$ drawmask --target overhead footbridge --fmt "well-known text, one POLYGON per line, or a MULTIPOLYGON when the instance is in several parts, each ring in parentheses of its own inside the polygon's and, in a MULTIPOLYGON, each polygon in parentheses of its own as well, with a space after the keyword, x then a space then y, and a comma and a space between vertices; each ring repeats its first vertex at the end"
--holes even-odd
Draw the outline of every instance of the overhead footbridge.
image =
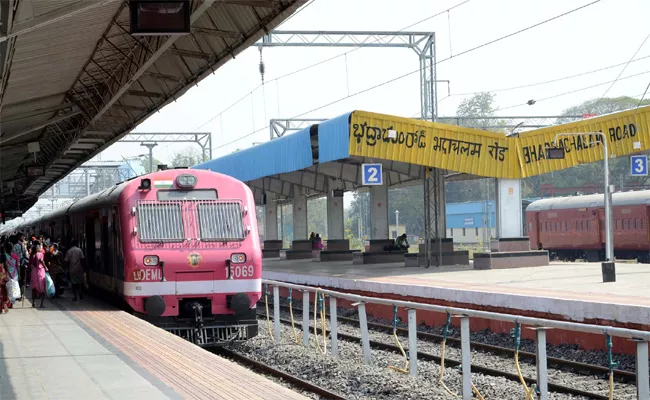
MULTIPOLYGON (((41 194, 57 181, 129 132, 153 113, 181 96, 184 92, 261 38, 292 14, 306 0, 198 0, 172 1, 167 3, 185 3, 190 34, 132 35, 130 10, 135 2, 123 0, 4 0, 0 2, 0 197, 5 216, 9 219, 30 208, 41 194)), ((153 30, 160 21, 155 19, 147 21, 153 30)))

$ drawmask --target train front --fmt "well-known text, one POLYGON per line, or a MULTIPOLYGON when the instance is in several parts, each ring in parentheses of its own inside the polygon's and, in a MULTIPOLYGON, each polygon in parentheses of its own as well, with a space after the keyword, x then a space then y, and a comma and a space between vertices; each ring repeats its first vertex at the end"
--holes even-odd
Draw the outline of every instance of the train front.
POLYGON ((258 335, 255 306, 261 295, 262 264, 255 205, 252 193, 245 184, 225 175, 199 170, 165 170, 138 178, 119 196, 125 254, 124 299, 136 313, 155 324, 198 345, 212 346, 245 340, 258 335))

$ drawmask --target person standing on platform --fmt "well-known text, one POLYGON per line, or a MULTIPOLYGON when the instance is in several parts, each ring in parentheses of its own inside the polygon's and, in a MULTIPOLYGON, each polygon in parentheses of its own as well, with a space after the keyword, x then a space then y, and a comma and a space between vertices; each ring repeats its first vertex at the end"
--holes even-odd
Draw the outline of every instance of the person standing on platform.
POLYGON ((3 251, 0 255, 0 313, 8 313, 11 303, 7 287, 7 284, 10 278, 6 268, 7 262, 7 254, 3 251))
MULTIPOLYGON (((3 245, 3 249, 5 260, 5 271, 8 275, 8 279, 13 279, 18 286, 19 284, 19 267, 20 269, 19 256, 13 252, 13 246, 11 241, 7 240, 3 245)), ((11 302, 8 307, 12 308, 11 302)))
POLYGON ((56 243, 53 243, 50 247, 48 251, 45 256, 45 261, 50 273, 50 275, 54 283, 56 291, 55 298, 60 298, 63 292, 63 274, 64 274, 61 254, 56 243))
POLYGON ((82 288, 84 281, 84 267, 83 269, 84 256, 82 250, 77 245, 77 240, 73 238, 70 243, 70 248, 67 250, 64 261, 68 264, 68 269, 72 286, 73 296, 74 294, 73 302, 76 302, 79 297, 79 300, 83 300, 82 288))
POLYGON ((44 303, 46 295, 46 273, 48 269, 44 262, 44 255, 39 242, 34 242, 34 246, 32 248, 32 253, 30 258, 31 276, 32 302, 32 307, 36 307, 35 301, 40 297, 40 308, 45 308, 44 303))

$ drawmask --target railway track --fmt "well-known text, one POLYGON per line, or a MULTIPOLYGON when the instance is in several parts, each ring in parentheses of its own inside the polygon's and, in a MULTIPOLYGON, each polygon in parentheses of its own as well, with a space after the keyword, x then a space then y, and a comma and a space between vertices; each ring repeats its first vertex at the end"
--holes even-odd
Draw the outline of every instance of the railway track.
MULTIPOLYGON (((609 400, 608 396, 572 387, 549 382, 548 387, 549 391, 564 394, 583 397, 596 400, 609 400)), ((519 375, 479 365, 472 364, 471 367, 472 372, 495 377, 502 377, 514 382, 519 382, 519 375)), ((400 350, 396 345, 370 340, 370 347, 374 349, 379 350, 396 353, 400 354, 400 350)), ((440 357, 426 352, 418 351, 418 360, 433 362, 439 365, 441 361, 440 357)), ((337 332, 337 339, 357 344, 361 343, 361 337, 340 332, 337 332)), ((459 367, 462 362, 445 356, 445 367, 459 367)), ((536 379, 524 375, 524 379, 528 385, 536 382, 536 379)), ((282 317, 280 320, 282 324, 291 326, 291 320, 282 317)), ((258 311, 258 317, 266 319, 266 313, 258 311)), ((302 329, 302 323, 294 322, 294 326, 299 329, 302 329)), ((341 317, 336 318, 343 322, 345 318, 341 317)), ((317 331, 322 334, 322 329, 317 327, 317 331)), ((326 330, 326 334, 330 334, 330 330, 326 330)), ((313 330, 312 326, 309 330, 313 330)), ((392 333, 392 326, 390 330, 392 333)), ((371 324, 369 323, 369 329, 371 324)))
POLYGON ((246 366, 260 373, 266 374, 282 380, 303 391, 312 393, 320 396, 326 399, 345 400, 346 398, 334 392, 328 390, 271 366, 246 356, 231 349, 222 348, 212 350, 217 354, 229 358, 238 363, 246 366))
MULTIPOLYGON (((609 370, 607 367, 551 357, 547 357, 547 366, 555 369, 564 370, 568 370, 585 375, 609 375, 609 370)), ((470 347, 474 350, 498 354, 510 357, 514 357, 514 349, 472 341, 470 347)), ((614 374, 616 382, 631 383, 636 383, 636 373, 631 371, 614 369, 614 374)), ((418 339, 429 342, 436 343, 441 343, 443 339, 442 335, 418 331, 417 334, 418 339)), ((393 326, 377 323, 369 322, 367 324, 369 329, 380 332, 393 333, 393 326)), ((337 321, 354 326, 359 327, 359 321, 353 318, 337 316, 337 321)), ((519 356, 520 360, 526 359, 530 361, 536 361, 536 354, 519 350, 519 356)), ((447 336, 447 345, 451 347, 460 348, 460 338, 447 336)), ((397 327, 397 334, 403 337, 408 337, 408 329, 397 327)), ((294 317, 298 315, 302 316, 302 309, 293 307, 294 317)), ((289 312, 289 306, 280 304, 281 311, 289 312)), ((310 316, 313 317, 313 311, 310 311, 310 316)), ((326 313, 327 319, 331 316, 326 313)), ((270 301, 269 305, 270 309, 272 305, 270 301)))

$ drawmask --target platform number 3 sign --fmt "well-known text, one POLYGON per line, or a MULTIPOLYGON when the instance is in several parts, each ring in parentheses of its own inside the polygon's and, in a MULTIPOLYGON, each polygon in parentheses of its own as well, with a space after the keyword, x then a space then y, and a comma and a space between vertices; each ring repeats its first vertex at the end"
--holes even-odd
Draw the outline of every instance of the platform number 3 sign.
POLYGON ((382 164, 362 164, 362 185, 383 185, 382 172, 382 164))
POLYGON ((631 176, 648 176, 648 161, 646 155, 635 155, 630 157, 631 163, 631 176))

